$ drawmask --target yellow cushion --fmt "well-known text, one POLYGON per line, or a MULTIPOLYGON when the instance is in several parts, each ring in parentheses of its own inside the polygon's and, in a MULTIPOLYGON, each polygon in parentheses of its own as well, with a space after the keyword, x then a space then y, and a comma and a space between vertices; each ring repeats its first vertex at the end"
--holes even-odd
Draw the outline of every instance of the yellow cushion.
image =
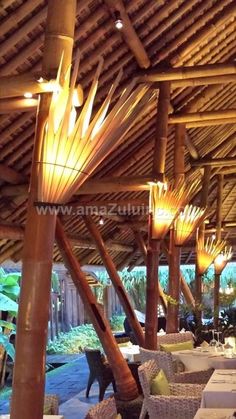
POLYGON ((151 382, 151 394, 154 395, 162 395, 169 396, 170 394, 170 390, 168 381, 163 370, 161 369, 157 375, 155 376, 151 382))
POLYGON ((184 350, 192 350, 193 348, 193 342, 191 341, 185 341, 187 342, 182 342, 174 344, 161 344, 160 346, 160 350, 167 352, 172 352, 184 350))

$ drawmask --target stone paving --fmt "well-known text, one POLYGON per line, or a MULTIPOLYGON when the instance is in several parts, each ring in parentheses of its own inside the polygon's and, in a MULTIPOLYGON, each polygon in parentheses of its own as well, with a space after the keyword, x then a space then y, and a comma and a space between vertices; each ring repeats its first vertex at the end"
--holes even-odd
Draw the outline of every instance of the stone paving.
MULTIPOLYGON (((85 355, 73 355, 68 357, 58 356, 52 356, 47 358, 47 362, 52 363, 64 363, 66 364, 49 372, 46 376, 46 394, 57 394, 60 400, 60 413, 63 414, 65 419, 84 419, 86 413, 91 405, 98 402, 98 385, 94 384, 91 389, 91 394, 88 400, 85 397, 85 390, 87 383, 89 372, 89 370, 85 355)), ((0 414, 9 413, 9 400, 2 400, 0 394, 0 414)), ((112 389, 106 392, 106 397, 111 393, 112 389)))

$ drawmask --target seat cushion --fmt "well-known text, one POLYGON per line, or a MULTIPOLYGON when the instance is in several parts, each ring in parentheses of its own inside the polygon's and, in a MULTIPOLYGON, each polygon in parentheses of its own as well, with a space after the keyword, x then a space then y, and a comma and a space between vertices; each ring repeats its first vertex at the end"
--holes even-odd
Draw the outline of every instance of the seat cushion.
POLYGON ((170 394, 170 389, 168 381, 165 374, 163 370, 161 369, 151 382, 151 390, 150 390, 152 395, 162 395, 169 396, 170 394))
POLYGON ((193 348, 193 342, 191 341, 187 341, 185 342, 181 342, 173 344, 161 344, 160 346, 160 350, 163 351, 168 352, 172 352, 184 350, 192 350, 193 348))

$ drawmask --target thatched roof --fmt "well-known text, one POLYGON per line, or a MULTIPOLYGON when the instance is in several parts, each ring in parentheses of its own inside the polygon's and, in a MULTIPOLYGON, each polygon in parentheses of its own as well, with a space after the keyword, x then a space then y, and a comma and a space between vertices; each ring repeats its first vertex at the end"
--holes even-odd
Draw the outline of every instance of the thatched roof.
MULTIPOLYGON (((163 68, 234 62, 236 55, 236 5, 234 0, 133 0, 124 2, 126 11, 153 68, 163 68)), ((26 215, 27 193, 31 165, 35 123, 35 110, 5 112, 0 100, 0 145, 1 149, 0 180, 0 223, 16 226, 15 235, 7 236, 2 233, 0 243, 0 261, 10 258, 18 261, 21 257, 23 231, 26 215)), ((124 87, 136 76, 142 74, 139 50, 132 51, 125 37, 115 29, 113 12, 109 7, 109 1, 85 0, 78 2, 74 52, 80 47, 82 57, 79 80, 86 94, 93 78, 99 55, 104 56, 105 62, 97 98, 97 105, 103 99, 117 71, 123 66, 124 72, 120 87, 124 87)), ((47 1, 37 0, 1 0, 0 5, 0 76, 13 75, 28 71, 40 72, 43 48, 47 1)), ((123 142, 103 163, 93 175, 92 179, 114 177, 122 183, 122 177, 148 176, 152 171, 153 147, 155 134, 157 101, 153 100, 128 134, 123 142)), ((234 123, 193 127, 188 125, 185 156, 186 172, 192 171, 192 179, 201 176, 200 168, 191 168, 192 159, 236 157, 236 118, 234 123)), ((233 81, 219 84, 173 87, 171 93, 171 113, 218 111, 235 108, 236 86, 233 81)), ((115 205, 111 213, 104 217, 105 223, 99 226, 115 264, 119 267, 143 262, 137 246, 131 224, 134 221, 146 239, 145 216, 118 214, 115 205)), ((123 204, 147 204, 148 192, 138 189, 136 180, 131 190, 98 193, 98 183, 90 183, 84 192, 74 198, 73 203, 89 202, 103 206, 108 203, 123 204)), ((75 243, 74 251, 82 263, 102 264, 80 215, 75 214, 62 217, 68 233, 75 243)), ((236 246, 236 186, 235 165, 225 169, 223 202, 223 222, 226 227, 223 233, 236 246)), ((214 227, 216 220, 216 174, 224 169, 223 165, 212 169, 209 204, 213 211, 209 225, 214 227)), ((169 178, 173 175, 174 126, 170 124, 169 131, 166 168, 169 178)), ((182 251, 182 263, 194 262, 194 246, 192 241, 182 251)), ((54 257, 55 262, 62 260, 59 252, 55 246, 54 257)), ((99 217, 94 215, 94 220, 98 223, 99 217)), ((199 201, 199 193, 194 200, 199 201)), ((161 263, 166 262, 163 255, 161 263)))

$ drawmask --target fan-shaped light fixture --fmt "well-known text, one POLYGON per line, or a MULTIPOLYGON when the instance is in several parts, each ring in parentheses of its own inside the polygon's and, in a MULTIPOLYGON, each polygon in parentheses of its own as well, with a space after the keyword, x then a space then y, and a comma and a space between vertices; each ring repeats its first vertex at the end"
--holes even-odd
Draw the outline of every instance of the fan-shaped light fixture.
MULTIPOLYGON (((51 204, 59 204, 67 202, 68 200, 121 140, 133 124, 136 118, 147 104, 150 97, 148 86, 140 85, 134 89, 134 81, 125 89, 108 114, 108 108, 115 90, 122 76, 122 71, 118 74, 115 81, 100 108, 91 120, 92 111, 98 84, 98 78, 102 69, 103 59, 99 63, 88 96, 78 116, 73 103, 74 90, 79 66, 79 58, 77 58, 69 88, 69 71, 67 72, 66 81, 62 88, 53 93, 47 122, 45 126, 44 138, 38 165, 38 201, 51 204)), ((59 68, 57 80, 60 81, 60 70, 59 68)))
POLYGON ((174 238, 176 246, 181 246, 189 239, 192 234, 204 220, 207 215, 206 209, 190 205, 186 205, 184 209, 180 213, 176 219, 174 225, 174 231, 175 233, 174 238))
POLYGON ((158 240, 162 240, 168 231, 175 218, 176 218, 180 210, 181 206, 185 205, 188 200, 195 189, 197 185, 193 183, 187 186, 184 182, 179 183, 175 188, 174 183, 167 183, 158 182, 156 183, 150 183, 150 197, 149 208, 152 218, 152 238, 158 240))
POLYGON ((226 266, 229 260, 231 259, 232 255, 232 247, 228 247, 226 245, 222 252, 219 253, 216 257, 214 261, 214 265, 215 273, 219 275, 221 274, 223 270, 226 266))
POLYGON ((204 242, 204 239, 197 239, 197 259, 198 271, 200 275, 204 274, 204 273, 209 267, 215 259, 219 253, 221 253, 227 242, 223 241, 215 241, 215 240, 211 238, 207 238, 206 242, 204 242))

